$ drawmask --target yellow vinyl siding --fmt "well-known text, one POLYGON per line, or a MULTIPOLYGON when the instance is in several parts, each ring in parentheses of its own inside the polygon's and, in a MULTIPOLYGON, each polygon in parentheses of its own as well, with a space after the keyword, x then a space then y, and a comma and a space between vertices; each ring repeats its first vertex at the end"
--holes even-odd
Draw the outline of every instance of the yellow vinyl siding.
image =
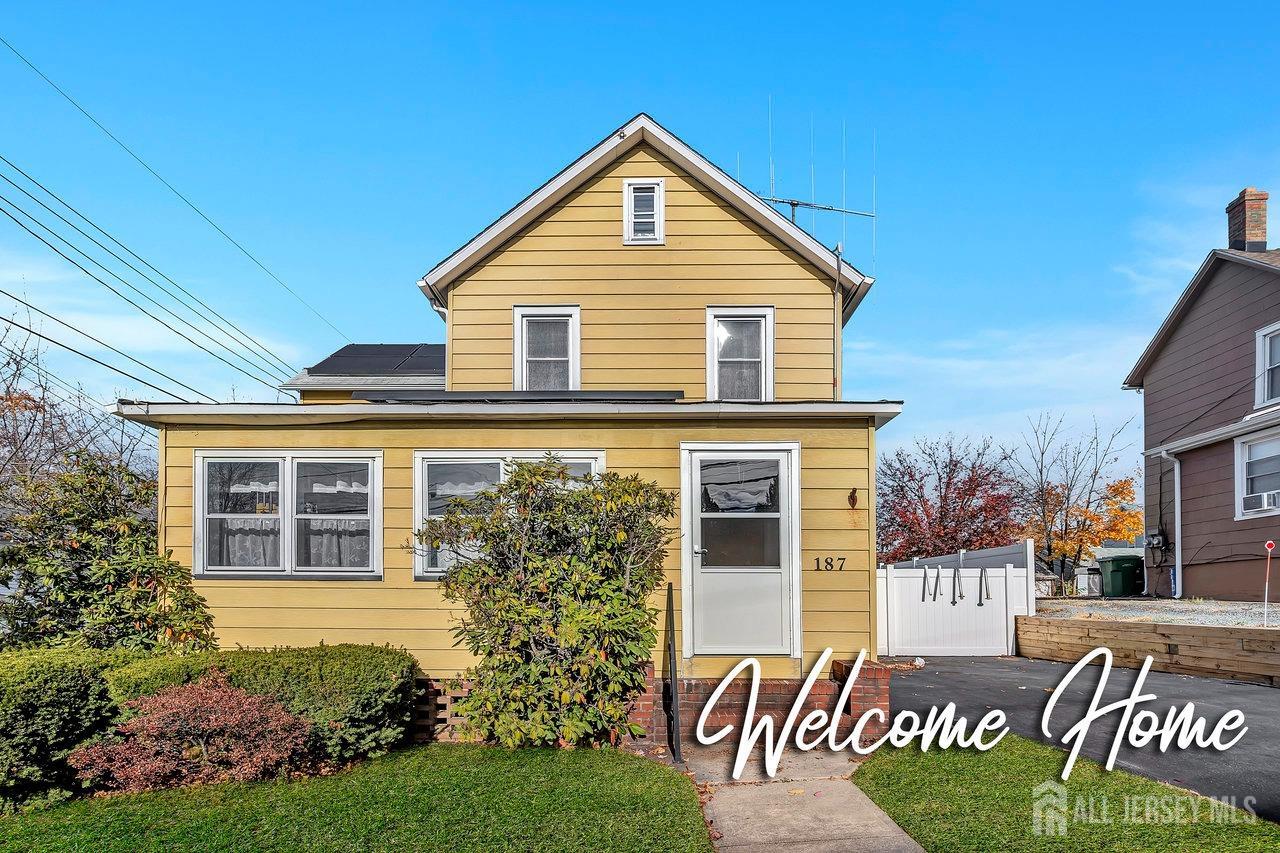
POLYGON ((687 400, 706 398, 706 307, 711 306, 775 306, 775 400, 835 399, 835 358, 840 333, 832 280, 705 188, 702 184, 643 144, 597 175, 459 279, 448 292, 448 387, 453 390, 508 390, 512 389, 513 305, 570 304, 581 306, 581 387, 585 390, 682 390, 687 400), (665 245, 623 245, 622 180, 628 177, 665 178, 665 245))
MULTIPOLYGON (((427 673, 451 676, 470 662, 469 654, 453 646, 452 630, 457 614, 442 597, 438 583, 413 580, 413 556, 407 548, 413 527, 413 451, 436 449, 543 450, 561 448, 605 451, 608 470, 638 474, 676 492, 680 487, 680 442, 801 441, 802 618, 804 662, 812 661, 825 646, 833 646, 837 658, 853 658, 861 648, 873 649, 872 522, 870 507, 872 430, 860 419, 840 422, 813 420, 694 421, 590 420, 556 422, 415 424, 390 422, 366 422, 318 427, 169 427, 161 432, 162 542, 184 566, 192 564, 194 450, 231 449, 378 449, 383 451, 383 579, 355 581, 295 580, 197 580, 197 586, 212 608, 219 640, 225 646, 261 646, 348 642, 390 643, 411 649, 427 673), (814 571, 814 558, 845 556, 844 572, 814 571), (849 489, 858 490, 858 510, 848 508, 849 489)), ((683 666, 687 675, 720 676, 736 659, 699 656, 683 666)), ((766 676, 797 675, 801 665, 790 657, 762 658, 766 676)), ((680 559, 678 542, 668 557, 666 569, 680 607, 680 559)), ((664 607, 665 587, 653 603, 664 607)))
POLYGON ((352 400, 352 390, 317 390, 299 390, 299 402, 303 404, 323 404, 365 402, 364 400, 352 400))

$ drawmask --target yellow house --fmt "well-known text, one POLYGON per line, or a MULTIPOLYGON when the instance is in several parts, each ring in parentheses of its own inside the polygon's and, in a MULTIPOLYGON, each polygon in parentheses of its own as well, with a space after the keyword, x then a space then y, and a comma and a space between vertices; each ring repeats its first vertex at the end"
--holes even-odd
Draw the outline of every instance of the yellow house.
POLYGON ((445 345, 350 345, 288 382, 299 404, 184 404, 120 401, 119 415, 158 428, 162 545, 193 570, 223 645, 265 646, 347 642, 390 643, 411 649, 429 676, 452 676, 471 661, 451 636, 457 613, 441 595, 439 580, 448 560, 409 548, 414 528, 455 496, 471 494, 500 479, 511 460, 555 452, 580 470, 636 472, 680 494, 681 515, 666 569, 675 590, 682 675, 717 677, 746 655, 758 656, 768 677, 796 677, 827 646, 840 660, 874 648, 874 432, 901 410, 898 401, 841 401, 841 331, 873 282, 643 113, 620 127, 426 274, 417 284, 447 325, 445 345))

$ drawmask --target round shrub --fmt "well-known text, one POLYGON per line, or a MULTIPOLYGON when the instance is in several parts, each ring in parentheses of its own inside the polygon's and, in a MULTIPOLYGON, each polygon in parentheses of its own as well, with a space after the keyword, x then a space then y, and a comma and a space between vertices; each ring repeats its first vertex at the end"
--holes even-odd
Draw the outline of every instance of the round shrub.
POLYGON ((111 696, 121 705, 171 686, 195 682, 212 669, 223 671, 229 684, 254 695, 269 697, 311 724, 312 751, 339 765, 360 758, 379 755, 407 738, 412 712, 416 660, 406 651, 383 646, 339 644, 297 648, 223 650, 180 656, 154 656, 106 673, 111 696))
POLYGON ((656 612, 648 602, 662 578, 662 565, 671 533, 665 523, 674 513, 674 497, 653 483, 614 473, 578 478, 552 456, 544 461, 514 463, 508 479, 466 501, 455 500, 441 518, 424 521, 418 541, 457 558, 442 580, 445 597, 466 606, 466 615, 454 634, 481 662, 465 674, 471 691, 455 705, 473 736, 507 745, 568 745, 618 741, 623 735, 644 733, 628 721, 629 706, 645 684, 645 670, 656 641, 656 612))
POLYGON ((66 765, 66 756, 77 743, 105 729, 116 710, 102 676, 104 670, 138 657, 137 653, 68 648, 31 648, 0 653, 0 814, 69 797, 76 785, 74 772, 66 765))
POLYGON ((84 783, 104 792, 135 792, 195 784, 228 781, 256 781, 279 776, 304 764, 310 724, 285 710, 279 702, 230 686, 224 674, 214 669, 195 683, 165 688, 154 695, 132 700, 126 706, 135 714, 102 739, 78 749, 67 758, 84 783))

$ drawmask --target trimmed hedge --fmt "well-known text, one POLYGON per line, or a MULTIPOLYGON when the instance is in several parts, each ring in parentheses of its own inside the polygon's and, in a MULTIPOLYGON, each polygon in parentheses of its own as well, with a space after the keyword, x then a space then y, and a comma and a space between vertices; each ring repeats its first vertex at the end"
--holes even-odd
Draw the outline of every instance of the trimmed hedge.
POLYGON ((74 772, 64 759, 80 741, 104 729, 117 711, 101 675, 106 669, 137 659, 137 652, 113 652, 68 648, 30 648, 0 653, 0 813, 67 798, 78 787, 74 772))
POLYGON ((299 648, 227 650, 176 657, 156 657, 139 660, 106 674, 110 697, 120 706, 132 699, 153 694, 165 687, 193 682, 214 667, 225 673, 230 684, 251 694, 275 698, 290 712, 307 719, 313 726, 312 747, 324 758, 340 763, 367 756, 379 755, 407 738, 411 721, 416 661, 408 652, 388 647, 346 644, 299 648))

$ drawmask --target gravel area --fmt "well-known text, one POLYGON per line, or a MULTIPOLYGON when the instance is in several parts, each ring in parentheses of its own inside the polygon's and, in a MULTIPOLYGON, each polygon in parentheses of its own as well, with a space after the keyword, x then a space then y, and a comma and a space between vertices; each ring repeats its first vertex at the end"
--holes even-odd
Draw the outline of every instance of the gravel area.
MULTIPOLYGON (((1110 599, 1090 598, 1044 598, 1036 600, 1037 615, 1053 618, 1086 618, 1091 619, 1235 627, 1263 627, 1263 604, 1259 602, 1240 602, 1193 599, 1184 600, 1133 598, 1110 599)), ((1272 602, 1269 608, 1269 627, 1280 627, 1280 602, 1272 602)))

